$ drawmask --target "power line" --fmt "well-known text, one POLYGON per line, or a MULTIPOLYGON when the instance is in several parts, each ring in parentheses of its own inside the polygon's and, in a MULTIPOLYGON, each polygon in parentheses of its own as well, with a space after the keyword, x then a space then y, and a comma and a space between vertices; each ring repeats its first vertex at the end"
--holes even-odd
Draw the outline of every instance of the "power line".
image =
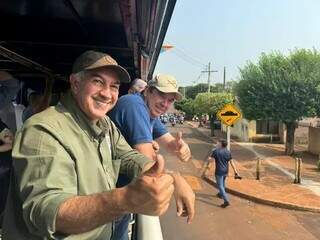
POLYGON ((178 48, 173 50, 179 53, 179 54, 184 56, 189 59, 196 64, 200 65, 201 67, 205 66, 204 64, 193 57, 187 54, 183 51, 182 51, 178 48))
POLYGON ((193 81, 194 84, 198 84, 198 82, 203 74, 201 71, 199 75, 196 79, 196 80, 193 81))
POLYGON ((172 50, 171 52, 181 59, 198 68, 203 67, 203 66, 187 57, 176 51, 172 50))
POLYGON ((190 53, 181 47, 176 45, 177 44, 171 43, 173 42, 165 41, 169 44, 174 46, 173 51, 175 50, 176 51, 180 53, 180 55, 183 55, 189 59, 197 64, 202 66, 203 67, 207 65, 205 64, 201 61, 195 57, 194 58, 194 54, 190 53))

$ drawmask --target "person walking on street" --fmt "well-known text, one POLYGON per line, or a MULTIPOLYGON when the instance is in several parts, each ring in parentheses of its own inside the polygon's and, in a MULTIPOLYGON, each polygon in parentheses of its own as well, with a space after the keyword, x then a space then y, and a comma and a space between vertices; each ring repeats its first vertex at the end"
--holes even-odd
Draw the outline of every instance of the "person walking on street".
POLYGON ((233 160, 232 159, 231 153, 227 148, 227 141, 223 139, 220 139, 217 144, 217 148, 213 149, 208 159, 208 161, 210 161, 214 160, 215 162, 215 175, 216 181, 219 191, 217 195, 218 197, 224 199, 224 203, 220 206, 223 208, 227 208, 230 204, 230 202, 225 190, 225 181, 229 171, 229 162, 232 167, 234 171, 235 176, 236 180, 241 178, 238 173, 233 160))

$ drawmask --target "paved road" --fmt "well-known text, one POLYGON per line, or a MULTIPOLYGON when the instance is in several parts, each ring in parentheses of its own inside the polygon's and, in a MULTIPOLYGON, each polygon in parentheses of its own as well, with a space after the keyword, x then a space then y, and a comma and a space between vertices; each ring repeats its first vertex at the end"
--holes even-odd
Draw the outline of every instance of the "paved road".
POLYGON ((266 240, 311 240, 320 239, 320 214, 285 210, 253 203, 243 199, 231 196, 231 206, 226 209, 220 209, 221 200, 215 197, 217 190, 213 187, 200 179, 202 162, 206 157, 212 145, 208 140, 201 135, 194 129, 186 125, 169 128, 174 135, 177 131, 182 131, 186 140, 190 146, 193 156, 193 161, 186 163, 181 163, 175 158, 163 153, 167 160, 167 166, 172 169, 178 170, 184 175, 195 190, 196 194, 196 210, 197 214, 195 220, 191 225, 187 225, 184 219, 177 218, 175 214, 175 206, 173 201, 169 210, 165 215, 161 217, 161 224, 164 237, 165 240, 266 240))

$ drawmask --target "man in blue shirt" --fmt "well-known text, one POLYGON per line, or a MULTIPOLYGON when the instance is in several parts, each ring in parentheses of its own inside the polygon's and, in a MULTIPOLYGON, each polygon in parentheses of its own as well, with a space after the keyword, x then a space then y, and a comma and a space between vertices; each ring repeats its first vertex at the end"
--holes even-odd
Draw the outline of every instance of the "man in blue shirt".
POLYGON ((154 158, 155 153, 152 145, 152 141, 155 140, 161 145, 184 161, 188 161, 191 157, 191 153, 187 144, 182 139, 180 132, 177 137, 173 137, 167 130, 165 126, 160 122, 159 116, 165 113, 173 103, 176 100, 180 100, 182 97, 178 91, 178 87, 175 78, 169 75, 157 75, 154 79, 149 81, 146 90, 141 94, 129 94, 121 97, 114 108, 109 115, 115 123, 129 144, 136 149, 149 157, 154 158))
POLYGON ((235 165, 232 159, 231 153, 227 148, 227 143, 224 139, 220 139, 217 144, 217 148, 212 150, 211 154, 208 159, 208 161, 213 160, 215 160, 215 175, 216 181, 219 191, 220 192, 216 195, 224 200, 224 203, 220 207, 225 208, 230 205, 225 189, 225 184, 226 176, 228 175, 229 167, 229 161, 235 173, 235 178, 240 178, 240 177, 235 167, 235 165))
MULTIPOLYGON (((154 146, 154 141, 176 156, 182 161, 188 161, 191 157, 191 153, 188 145, 183 141, 181 131, 176 137, 172 136, 161 122, 159 117, 166 112, 175 100, 179 100, 183 97, 179 92, 177 82, 173 76, 161 74, 149 81, 147 87, 142 93, 130 94, 121 97, 114 108, 109 115, 121 132, 129 144, 138 151, 151 159, 155 159, 156 153, 154 146)), ((194 194, 190 187, 179 173, 174 173, 175 186, 178 193, 175 194, 177 207, 177 216, 188 216, 188 222, 191 222, 194 214, 194 194)), ((117 226, 126 229, 128 220, 122 219, 122 223, 117 226)), ((124 182, 122 177, 119 184, 126 184, 129 182, 124 182)), ((117 237, 122 240, 127 238, 117 237)), ((122 230, 116 230, 116 234, 122 230)))

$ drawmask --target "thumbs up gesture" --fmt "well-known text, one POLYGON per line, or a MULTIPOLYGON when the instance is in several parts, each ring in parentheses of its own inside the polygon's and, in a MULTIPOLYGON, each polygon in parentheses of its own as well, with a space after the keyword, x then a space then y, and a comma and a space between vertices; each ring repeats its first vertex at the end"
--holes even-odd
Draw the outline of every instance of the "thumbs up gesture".
POLYGON ((181 131, 177 133, 175 140, 175 145, 176 150, 175 151, 177 155, 180 159, 180 160, 184 162, 188 161, 191 157, 191 152, 189 146, 183 141, 182 137, 182 133, 181 131))
POLYGON ((145 168, 144 173, 144 175, 153 176, 158 176, 164 173, 165 161, 162 155, 158 154, 156 156, 155 163, 151 163, 154 165, 145 168))
POLYGON ((174 181, 173 177, 169 174, 164 174, 164 159, 161 155, 157 155, 155 162, 148 170, 144 171, 142 175, 133 181, 125 187, 127 190, 127 198, 129 205, 130 212, 142 214, 155 216, 159 216, 166 212, 169 206, 171 197, 174 191, 174 181))

